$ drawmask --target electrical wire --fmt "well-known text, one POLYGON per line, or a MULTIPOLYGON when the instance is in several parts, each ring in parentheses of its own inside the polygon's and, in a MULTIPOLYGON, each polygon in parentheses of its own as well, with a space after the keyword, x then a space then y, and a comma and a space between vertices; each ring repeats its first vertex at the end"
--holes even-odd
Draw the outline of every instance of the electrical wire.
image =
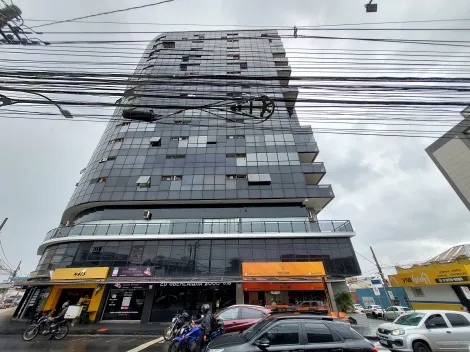
POLYGON ((12 267, 14 266, 8 261, 10 260, 8 260, 3 247, 2 241, 0 239, 0 248, 2 252, 6 262, 7 263, 12 267))
POLYGON ((94 17, 105 15, 112 14, 120 12, 125 12, 133 10, 140 9, 148 7, 152 7, 158 5, 174 1, 175 0, 164 0, 157 3, 154 3, 136 6, 122 9, 109 11, 80 17, 78 17, 71 19, 55 21, 31 27, 32 28, 38 28, 46 26, 54 25, 55 24, 66 23, 89 18, 94 17))
MULTIPOLYGON (((265 26, 261 25, 219 24, 209 24, 181 23, 177 24, 173 23, 138 22, 101 21, 86 21, 76 20, 73 22, 80 23, 99 24, 103 24, 148 25, 171 26, 189 26, 212 27, 237 27, 241 28, 245 27, 254 28, 286 28, 293 29, 294 25, 289 26, 279 25, 265 26)), ((299 29, 303 29, 327 27, 347 26, 356 25, 371 25, 394 24, 424 23, 443 22, 470 21, 470 18, 461 18, 459 19, 447 19, 425 20, 396 21, 374 22, 351 23, 341 24, 326 24, 311 26, 300 26, 299 29)), ((29 19, 28 17, 27 21, 36 22, 50 22, 55 20, 35 19, 29 19)))

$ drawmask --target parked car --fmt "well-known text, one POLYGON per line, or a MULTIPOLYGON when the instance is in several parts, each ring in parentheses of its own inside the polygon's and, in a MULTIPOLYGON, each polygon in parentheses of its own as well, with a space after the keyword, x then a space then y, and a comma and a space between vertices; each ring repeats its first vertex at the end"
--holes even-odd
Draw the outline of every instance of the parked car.
POLYGON ((310 351, 337 351, 350 352, 354 351, 373 352, 379 352, 374 345, 352 329, 350 325, 334 321, 328 317, 309 314, 276 313, 268 316, 242 333, 231 333, 219 336, 209 343, 207 347, 207 352, 236 352, 279 351, 287 352, 310 351))
POLYGON ((439 310, 418 310, 403 314, 392 323, 385 323, 378 326, 376 334, 382 346, 384 346, 394 351, 432 352, 439 351, 469 351, 470 341, 470 314, 463 312, 439 310))
POLYGON ((320 301, 302 301, 297 308, 297 310, 302 311, 308 311, 314 313, 312 314, 327 315, 328 313, 328 307, 324 302, 320 301))
POLYGON ((224 309, 216 313, 216 318, 223 320, 225 329, 225 333, 236 332, 244 331, 268 315, 272 310, 265 308, 261 306, 249 305, 234 305, 224 309))
POLYGON ((360 304, 354 304, 353 312, 356 313, 364 313, 364 309, 362 305, 360 304))
POLYGON ((389 306, 384 312, 384 319, 388 321, 392 321, 394 320, 403 314, 408 311, 410 311, 410 308, 402 306, 389 306))
POLYGON ((0 309, 4 309, 8 308, 13 307, 13 299, 8 298, 4 299, 1 303, 0 301, 0 309))
POLYGON ((383 313, 384 311, 380 305, 369 305, 364 309, 364 313, 365 313, 367 317, 371 317, 375 319, 376 319, 379 317, 383 317, 383 313))

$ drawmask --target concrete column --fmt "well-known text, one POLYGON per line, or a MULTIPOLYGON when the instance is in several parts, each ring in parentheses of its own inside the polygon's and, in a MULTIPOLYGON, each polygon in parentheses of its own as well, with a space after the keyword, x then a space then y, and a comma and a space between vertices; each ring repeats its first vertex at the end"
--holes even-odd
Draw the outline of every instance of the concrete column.
POLYGON ((235 287, 236 293, 236 304, 244 304, 244 297, 243 284, 241 283, 236 283, 236 289, 235 287))
POLYGON ((103 292, 102 296, 98 309, 96 313, 95 318, 93 321, 93 323, 97 323, 101 318, 103 314, 107 301, 109 294, 110 288, 111 290, 111 285, 102 285, 104 286, 100 289, 104 291, 103 292))
POLYGON ((153 300, 155 293, 156 288, 156 284, 150 284, 147 289, 146 292, 143 309, 141 320, 141 324, 145 324, 149 323, 151 315, 153 300))
POLYGON ((338 312, 338 308, 335 299, 335 293, 333 290, 333 288, 332 283, 328 282, 326 284, 326 288, 331 301, 332 308, 334 312, 338 312))

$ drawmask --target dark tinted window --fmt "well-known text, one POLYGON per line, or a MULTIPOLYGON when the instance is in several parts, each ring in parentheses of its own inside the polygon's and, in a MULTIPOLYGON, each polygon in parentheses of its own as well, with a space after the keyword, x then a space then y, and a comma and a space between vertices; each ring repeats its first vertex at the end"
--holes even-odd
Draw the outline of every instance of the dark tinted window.
POLYGON ((339 335, 344 339, 347 340, 363 340, 364 338, 347 324, 340 323, 342 324, 336 324, 335 323, 334 328, 339 335))
POLYGON ((279 345, 286 345, 299 344, 299 322, 281 322, 269 330, 260 337, 260 339, 267 338, 270 342, 270 346, 279 345))
POLYGON ((306 322, 304 325, 308 343, 310 344, 317 343, 334 342, 334 339, 331 330, 325 325, 321 323, 310 323, 306 322))
POLYGON ((459 314, 453 313, 446 313, 445 315, 450 322, 453 328, 454 327, 463 327, 470 326, 470 323, 467 318, 459 314))
POLYGON ((241 319, 259 319, 264 317, 265 315, 264 313, 260 311, 255 309, 243 308, 242 307, 242 312, 241 319))
POLYGON ((432 315, 427 319, 425 324, 427 325, 431 328, 446 328, 448 327, 443 317, 439 314, 436 314, 432 315))

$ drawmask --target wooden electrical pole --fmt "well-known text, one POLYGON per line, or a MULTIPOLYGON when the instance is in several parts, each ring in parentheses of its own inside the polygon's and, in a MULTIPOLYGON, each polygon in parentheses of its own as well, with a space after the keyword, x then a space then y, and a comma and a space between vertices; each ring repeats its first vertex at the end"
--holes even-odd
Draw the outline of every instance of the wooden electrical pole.
POLYGON ((373 258, 375 262, 380 275, 383 283, 384 289, 384 290, 389 301, 391 306, 393 305, 393 302, 390 295, 390 291, 389 285, 387 280, 386 280, 381 267, 377 259, 373 249, 371 246, 370 249, 372 253, 373 258))

